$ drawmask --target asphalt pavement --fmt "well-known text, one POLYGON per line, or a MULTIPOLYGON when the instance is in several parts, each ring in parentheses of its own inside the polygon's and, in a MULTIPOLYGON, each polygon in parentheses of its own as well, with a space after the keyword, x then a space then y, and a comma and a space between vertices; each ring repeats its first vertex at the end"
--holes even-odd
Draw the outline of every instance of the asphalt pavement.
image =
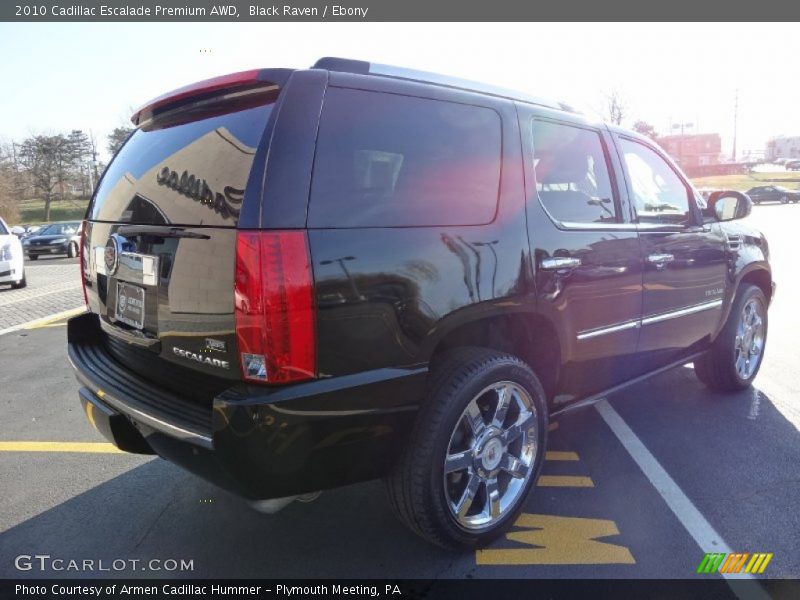
MULTIPOLYGON (((713 576, 695 574, 705 552, 773 553, 762 577, 800 577, 798 498, 800 494, 800 354, 797 344, 800 328, 795 306, 800 294, 794 255, 793 223, 800 219, 800 205, 756 206, 751 220, 768 234, 778 291, 770 313, 770 329, 764 365, 753 389, 729 396, 710 393, 697 381, 690 367, 680 368, 608 398, 607 403, 562 416, 553 423, 543 476, 513 530, 484 551, 453 554, 430 546, 407 531, 392 515, 379 481, 325 492, 311 504, 294 503, 276 515, 257 514, 239 499, 159 459, 117 453, 88 425, 77 398, 77 385, 66 360, 64 316, 37 322, 45 314, 25 315, 28 326, 0 335, 0 485, 5 501, 0 506, 0 577, 119 576, 161 577, 546 578, 684 578, 713 576), (91 559, 124 566, 122 571, 68 573, 51 568, 22 570, 16 557, 39 554, 61 559, 91 559)), ((63 265, 42 263, 30 269, 31 282, 43 275, 40 292, 49 289, 44 268, 63 265)), ((81 306, 79 301, 58 305, 53 314, 81 306)), ((39 297, 60 298, 58 290, 39 297)))

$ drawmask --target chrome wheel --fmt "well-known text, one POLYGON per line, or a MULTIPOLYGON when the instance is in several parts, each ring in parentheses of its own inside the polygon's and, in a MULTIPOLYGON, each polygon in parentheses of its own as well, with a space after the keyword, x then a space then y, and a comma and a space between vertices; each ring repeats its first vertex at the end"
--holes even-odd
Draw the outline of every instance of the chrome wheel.
POLYGON ((751 298, 745 305, 741 313, 737 329, 735 341, 735 366, 737 373, 742 380, 749 380, 758 366, 763 353, 765 337, 764 318, 764 309, 762 303, 756 298, 751 298))
POLYGON ((518 384, 508 381, 502 381, 487 387, 471 400, 460 417, 451 435, 444 462, 444 492, 450 511, 460 525, 469 530, 485 529, 494 525, 518 504, 533 473, 538 446, 538 416, 530 394, 518 384))

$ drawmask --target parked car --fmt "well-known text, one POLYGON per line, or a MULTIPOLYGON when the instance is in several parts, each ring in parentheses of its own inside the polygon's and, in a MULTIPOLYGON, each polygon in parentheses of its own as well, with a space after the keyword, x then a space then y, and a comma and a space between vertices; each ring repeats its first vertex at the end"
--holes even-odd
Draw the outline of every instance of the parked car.
POLYGON ((159 454, 270 511, 326 488, 383 477, 395 512, 412 530, 441 547, 462 548, 483 545, 512 526, 543 466, 549 419, 670 368, 693 362, 699 379, 712 389, 731 392, 748 388, 759 370, 767 336, 767 309, 774 292, 766 239, 742 220, 752 203, 740 192, 713 192, 703 209, 689 180, 652 140, 619 127, 597 124, 559 103, 454 79, 358 61, 328 58, 307 70, 263 69, 205 81, 159 98, 134 113, 137 129, 111 161, 90 204, 83 233, 81 270, 88 311, 68 323, 68 354, 80 384, 80 398, 92 424, 123 451, 159 454))
POLYGON ((779 202, 783 204, 800 201, 800 190, 793 190, 780 186, 769 185, 767 186, 758 186, 750 189, 746 193, 756 205, 764 202, 779 202))
POLYGON ((22 230, 21 234, 19 235, 20 239, 24 239, 30 237, 36 233, 41 229, 41 225, 24 224, 19 226, 22 230))
POLYGON ((36 260, 43 255, 54 255, 63 254, 71 258, 77 257, 80 245, 80 234, 81 222, 76 220, 71 222, 57 222, 45 226, 22 241, 26 256, 31 260, 36 260))
POLYGON ((11 284, 12 289, 24 288, 27 284, 24 265, 24 257, 21 243, 17 236, 13 234, 4 220, 0 217, 0 284, 11 284))
POLYGON ((792 161, 788 161, 785 165, 786 170, 796 171, 800 171, 800 160, 790 160, 792 161))

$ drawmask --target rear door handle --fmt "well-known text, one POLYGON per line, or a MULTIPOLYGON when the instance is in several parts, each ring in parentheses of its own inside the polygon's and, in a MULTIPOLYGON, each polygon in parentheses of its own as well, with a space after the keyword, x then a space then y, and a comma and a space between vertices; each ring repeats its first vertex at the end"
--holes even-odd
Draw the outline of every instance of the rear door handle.
POLYGON ((674 255, 665 253, 660 254, 652 254, 647 257, 647 262, 654 265, 659 269, 663 268, 666 264, 674 260, 674 255))
POLYGON ((573 269, 581 265, 581 259, 573 257, 549 257, 547 258, 543 258, 540 263, 540 268, 544 270, 556 270, 573 269))

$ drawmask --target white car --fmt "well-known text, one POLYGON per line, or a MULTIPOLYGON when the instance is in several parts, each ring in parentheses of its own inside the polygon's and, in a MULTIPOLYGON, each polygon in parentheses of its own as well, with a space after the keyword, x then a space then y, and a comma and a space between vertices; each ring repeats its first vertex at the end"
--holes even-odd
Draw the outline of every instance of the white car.
POLYGON ((10 283, 13 288, 18 289, 27 286, 24 267, 24 253, 20 239, 11 231, 3 219, 0 217, 0 284, 10 283))

